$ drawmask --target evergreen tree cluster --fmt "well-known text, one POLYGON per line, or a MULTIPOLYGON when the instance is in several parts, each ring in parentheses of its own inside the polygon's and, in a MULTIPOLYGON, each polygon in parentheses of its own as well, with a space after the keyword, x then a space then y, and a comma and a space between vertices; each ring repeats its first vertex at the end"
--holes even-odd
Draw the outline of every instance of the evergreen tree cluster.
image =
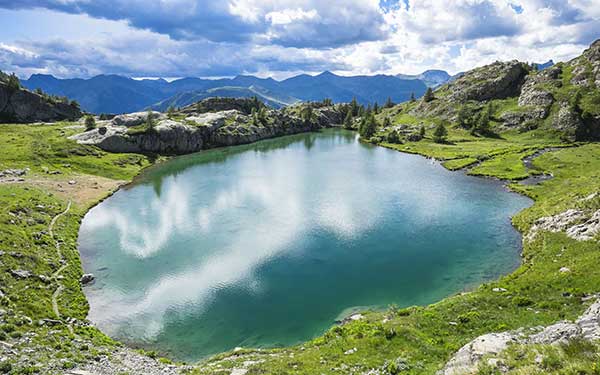
POLYGON ((490 101, 483 109, 479 110, 468 104, 463 105, 460 109, 457 115, 457 122, 459 126, 470 131, 472 135, 491 136, 494 134, 491 128, 491 120, 493 112, 493 106, 490 101))

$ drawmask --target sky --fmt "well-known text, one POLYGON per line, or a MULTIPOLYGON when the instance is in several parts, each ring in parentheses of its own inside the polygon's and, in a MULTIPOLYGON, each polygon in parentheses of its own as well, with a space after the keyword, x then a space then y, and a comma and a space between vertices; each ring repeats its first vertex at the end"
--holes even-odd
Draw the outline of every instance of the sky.
POLYGON ((328 70, 341 75, 417 74, 427 69, 443 69, 453 74, 499 60, 518 60, 530 62, 565 61, 578 55, 600 36, 600 0, 211 0, 0 0, 0 71, 14 72, 24 79, 35 73, 52 74, 61 78, 86 78, 100 74, 117 74, 133 77, 231 77, 242 73, 280 79, 302 73, 313 74, 328 70))

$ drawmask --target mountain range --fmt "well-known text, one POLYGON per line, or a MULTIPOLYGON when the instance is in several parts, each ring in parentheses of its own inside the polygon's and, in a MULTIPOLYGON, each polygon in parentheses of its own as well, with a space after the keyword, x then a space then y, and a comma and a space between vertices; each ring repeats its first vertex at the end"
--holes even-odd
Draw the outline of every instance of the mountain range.
POLYGON ((181 107, 205 98, 217 96, 228 97, 247 97, 256 96, 270 106, 277 108, 301 101, 318 101, 329 98, 336 102, 348 102, 355 98, 362 104, 384 103, 388 98, 397 103, 407 101, 411 96, 420 97, 434 81, 436 86, 445 78, 451 78, 445 71, 429 71, 417 76, 402 77, 389 75, 359 76, 340 76, 327 71, 316 76, 304 74, 279 81, 269 78, 260 78, 248 75, 240 75, 233 78, 214 79, 184 78, 169 82, 163 79, 136 79, 115 75, 99 75, 89 79, 60 79, 51 75, 35 74, 28 79, 22 81, 23 86, 32 90, 39 88, 49 94, 68 97, 77 101, 83 110, 93 113, 125 113, 139 111, 149 108, 165 110, 170 106, 181 107))

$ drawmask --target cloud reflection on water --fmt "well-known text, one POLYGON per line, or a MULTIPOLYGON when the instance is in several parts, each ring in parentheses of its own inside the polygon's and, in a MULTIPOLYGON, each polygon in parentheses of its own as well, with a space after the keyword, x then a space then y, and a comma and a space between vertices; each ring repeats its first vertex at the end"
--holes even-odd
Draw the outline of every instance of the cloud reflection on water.
MULTIPOLYGON (((167 313, 198 313, 207 306, 216 291, 241 282, 254 287, 246 289, 255 292, 260 281, 254 280, 253 272, 257 267, 282 254, 300 240, 303 232, 324 228, 346 238, 358 236, 376 222, 382 211, 375 200, 367 205, 356 205, 343 189, 368 189, 367 185, 348 186, 347 181, 337 179, 335 174, 318 182, 323 187, 314 195, 306 194, 303 187, 310 169, 310 164, 294 162, 285 154, 259 162, 254 158, 242 159, 236 169, 240 171, 252 170, 252 173, 241 173, 227 186, 222 186, 209 202, 194 195, 194 190, 181 173, 177 178, 167 177, 163 182, 161 196, 154 195, 149 204, 138 209, 125 210, 119 205, 104 204, 97 207, 88 223, 87 231, 107 226, 119 236, 122 250, 141 259, 151 257, 169 249, 169 242, 184 233, 195 238, 214 235, 214 232, 228 230, 227 223, 243 221, 243 227, 232 233, 225 248, 219 249, 203 260, 175 273, 159 274, 142 293, 126 293, 109 285, 92 291, 90 318, 111 335, 127 332, 127 336, 151 338, 160 333, 167 313), (242 207, 260 207, 251 213, 243 212, 242 207), (340 194, 330 195, 333 186, 338 190, 342 187, 340 194)), ((133 188, 150 189, 146 185, 133 188)))

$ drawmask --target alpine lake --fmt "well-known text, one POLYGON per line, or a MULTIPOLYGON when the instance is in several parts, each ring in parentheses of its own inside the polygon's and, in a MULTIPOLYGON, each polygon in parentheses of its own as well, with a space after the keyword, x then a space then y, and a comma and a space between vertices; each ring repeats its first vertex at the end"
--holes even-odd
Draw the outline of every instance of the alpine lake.
POLYGON ((356 311, 385 308, 393 303, 399 307, 428 304, 513 271, 520 263, 521 235, 512 227, 510 217, 533 203, 530 199, 508 191, 501 182, 449 171, 429 159, 361 143, 354 132, 333 129, 263 141, 254 144, 210 150, 172 159, 146 170, 134 181, 91 210, 84 218, 78 239, 84 270, 97 276, 94 284, 84 289, 90 304, 89 319, 107 334, 130 345, 152 349, 189 363, 237 347, 275 347, 292 345, 317 337, 338 321, 356 311))

